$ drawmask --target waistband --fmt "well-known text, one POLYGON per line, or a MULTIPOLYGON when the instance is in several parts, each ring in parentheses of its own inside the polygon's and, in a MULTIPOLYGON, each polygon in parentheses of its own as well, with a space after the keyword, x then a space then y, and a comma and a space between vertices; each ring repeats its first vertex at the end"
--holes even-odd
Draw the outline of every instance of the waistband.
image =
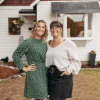
POLYGON ((59 71, 55 65, 50 65, 50 67, 48 69, 48 73, 53 73, 60 74, 64 72, 65 71, 59 71))

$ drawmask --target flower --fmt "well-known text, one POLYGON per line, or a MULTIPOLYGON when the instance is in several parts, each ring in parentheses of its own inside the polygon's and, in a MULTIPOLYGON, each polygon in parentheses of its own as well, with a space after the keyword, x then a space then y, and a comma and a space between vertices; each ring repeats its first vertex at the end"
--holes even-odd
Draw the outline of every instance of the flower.
POLYGON ((89 54, 96 54, 96 51, 95 50, 91 50, 93 51, 89 52, 89 54))

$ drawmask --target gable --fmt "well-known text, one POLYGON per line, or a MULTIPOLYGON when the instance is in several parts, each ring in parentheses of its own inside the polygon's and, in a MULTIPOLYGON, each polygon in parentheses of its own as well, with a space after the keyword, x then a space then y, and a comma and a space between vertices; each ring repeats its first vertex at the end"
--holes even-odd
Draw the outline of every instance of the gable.
POLYGON ((36 0, 0 0, 3 1, 0 5, 1 6, 30 6, 30 4, 31 4, 36 0))
POLYGON ((4 0, 0 0, 0 5, 3 1, 4 3, 4 0))

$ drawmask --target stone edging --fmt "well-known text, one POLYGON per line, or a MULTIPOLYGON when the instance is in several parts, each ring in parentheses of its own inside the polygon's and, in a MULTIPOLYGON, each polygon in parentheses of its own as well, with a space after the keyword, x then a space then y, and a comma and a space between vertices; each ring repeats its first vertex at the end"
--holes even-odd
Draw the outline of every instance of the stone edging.
POLYGON ((0 64, 1 67, 6 67, 7 68, 19 70, 17 67, 14 67, 6 65, 2 65, 0 64))
MULTIPOLYGON (((17 75, 9 76, 8 78, 4 79, 0 79, 0 82, 5 81, 11 78, 12 79, 20 77, 25 77, 26 75, 26 73, 24 72, 22 73, 21 73, 17 75)), ((7 68, 19 70, 18 68, 6 65, 2 65, 0 64, 1 67, 6 67, 7 68)))
POLYGON ((15 75, 7 77, 9 78, 4 79, 0 79, 0 83, 1 82, 5 81, 11 78, 12 79, 14 79, 20 77, 25 77, 26 75, 25 71, 24 73, 20 73, 20 75, 15 75))

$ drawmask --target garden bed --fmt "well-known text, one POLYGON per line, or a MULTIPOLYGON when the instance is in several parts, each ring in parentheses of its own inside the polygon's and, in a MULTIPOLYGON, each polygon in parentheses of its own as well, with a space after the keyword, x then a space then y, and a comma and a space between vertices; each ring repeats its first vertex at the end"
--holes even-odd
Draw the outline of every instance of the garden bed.
POLYGON ((5 79, 11 77, 9 76, 18 75, 20 74, 20 71, 16 69, 13 69, 0 66, 0 79, 5 79))
POLYGON ((100 68, 100 66, 96 65, 93 67, 89 66, 88 64, 86 65, 83 64, 81 67, 82 68, 100 68))
MULTIPOLYGON (((16 68, 17 68, 14 63, 15 62, 5 62, 4 65, 5 65, 13 67, 14 69, 4 67, 0 66, 0 79, 5 79, 10 77, 14 75, 19 75, 20 73, 20 71, 14 68, 16 68)), ((100 68, 100 66, 96 65, 93 67, 88 66, 90 65, 82 65, 81 68, 100 68)))
POLYGON ((0 64, 0 79, 6 79, 14 75, 19 75, 20 73, 20 72, 15 65, 14 62, 5 62, 4 65, 1 66, 0 64))

